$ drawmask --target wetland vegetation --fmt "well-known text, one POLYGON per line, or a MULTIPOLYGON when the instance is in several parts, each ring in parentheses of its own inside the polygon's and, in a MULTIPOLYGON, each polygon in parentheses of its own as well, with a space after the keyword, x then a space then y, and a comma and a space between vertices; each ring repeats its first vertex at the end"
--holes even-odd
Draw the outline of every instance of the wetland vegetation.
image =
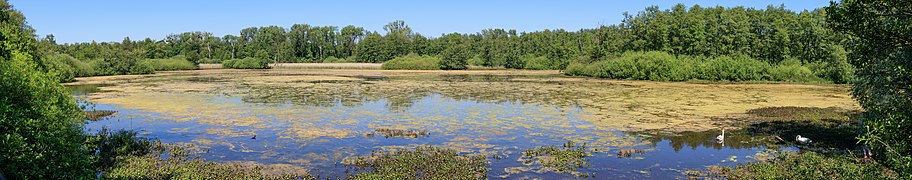
POLYGON ((384 25, 385 35, 353 26, 342 27, 295 24, 289 30, 279 26, 253 27, 241 30, 239 35, 214 36, 207 32, 175 33, 161 40, 57 44, 52 36, 37 38, 23 16, 5 0, 0 0, 0 155, 0 178, 25 179, 312 179, 335 178, 353 179, 622 178, 834 179, 846 178, 891 179, 912 177, 909 152, 910 66, 909 3, 844 0, 818 10, 795 12, 772 5, 765 9, 712 7, 678 5, 664 11, 652 6, 634 15, 626 14, 622 23, 577 31, 551 30, 518 33, 514 30, 489 29, 473 34, 449 34, 429 38, 413 31, 401 20, 384 25), (284 62, 356 62, 383 63, 381 69, 278 68, 284 62), (219 69, 198 69, 202 62, 223 64, 219 69), (797 135, 813 139, 809 143, 798 140, 797 135))

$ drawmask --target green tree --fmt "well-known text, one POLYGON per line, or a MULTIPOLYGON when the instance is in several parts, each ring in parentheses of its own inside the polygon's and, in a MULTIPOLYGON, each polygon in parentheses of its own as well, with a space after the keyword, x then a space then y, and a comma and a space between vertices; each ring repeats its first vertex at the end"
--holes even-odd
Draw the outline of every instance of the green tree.
POLYGON ((864 119, 865 133, 860 139, 871 147, 883 161, 888 166, 900 173, 903 177, 912 178, 912 1, 900 1, 880 0, 874 1, 844 0, 837 2, 832 2, 830 6, 826 8, 828 19, 834 29, 848 33, 858 38, 851 48, 850 59, 859 69, 857 73, 857 80, 853 85, 853 95, 867 112, 864 119))
POLYGON ((457 39, 453 39, 453 41, 449 42, 450 46, 449 46, 441 52, 441 59, 439 62, 440 69, 447 70, 460 70, 467 69, 468 62, 467 64, 468 59, 472 58, 473 56, 468 45, 464 39, 459 38, 457 39))
POLYGON ((0 0, 0 155, 0 172, 12 179, 75 179, 92 177, 93 172, 90 166, 90 159, 82 144, 85 140, 82 131, 83 122, 79 117, 80 110, 68 92, 61 86, 53 73, 43 72, 38 59, 34 31, 25 22, 24 16, 13 8, 6 0, 0 0))

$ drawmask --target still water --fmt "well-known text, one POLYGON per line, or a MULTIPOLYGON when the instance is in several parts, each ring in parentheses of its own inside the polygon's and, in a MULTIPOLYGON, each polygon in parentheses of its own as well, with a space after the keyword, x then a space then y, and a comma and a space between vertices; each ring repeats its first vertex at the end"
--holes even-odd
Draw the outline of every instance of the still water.
MULTIPOLYGON (((87 131, 105 128, 136 130, 144 137, 155 138, 167 143, 190 143, 206 151, 204 159, 221 162, 248 161, 271 164, 293 164, 313 169, 313 173, 322 177, 345 177, 345 168, 341 163, 345 158, 357 155, 367 155, 376 150, 387 150, 429 145, 451 148, 465 154, 484 154, 490 159, 488 178, 573 178, 577 176, 543 170, 539 164, 524 164, 519 160, 525 150, 541 146, 560 146, 569 141, 585 145, 593 153, 586 158, 590 166, 576 169, 580 173, 587 173, 599 178, 656 178, 665 179, 685 176, 683 170, 699 170, 712 165, 730 166, 752 161, 754 156, 768 148, 742 131, 726 132, 726 143, 717 143, 712 139, 719 134, 719 130, 672 132, 658 130, 636 131, 603 125, 593 119, 605 118, 565 99, 553 99, 554 104, 549 98, 563 98, 561 94, 529 94, 525 97, 503 92, 504 87, 497 90, 476 89, 466 93, 454 93, 448 90, 435 90, 433 86, 417 90, 406 88, 377 91, 372 82, 450 82, 477 83, 472 87, 498 86, 487 82, 502 82, 517 78, 543 78, 532 76, 511 76, 465 75, 424 77, 407 76, 391 78, 379 76, 353 77, 359 80, 340 79, 310 80, 303 86, 246 84, 220 78, 180 77, 150 83, 214 83, 233 89, 217 88, 202 91, 146 91, 118 96, 124 100, 93 102, 92 109, 117 111, 117 115, 87 124, 87 131), (620 157, 617 152, 630 149, 643 150, 628 157, 620 157)), ((91 85, 71 86, 74 96, 81 97, 104 92, 99 88, 113 85, 91 85)), ((794 147, 777 147, 774 149, 794 149, 794 147)), ((534 82, 544 84, 554 82, 534 82)))

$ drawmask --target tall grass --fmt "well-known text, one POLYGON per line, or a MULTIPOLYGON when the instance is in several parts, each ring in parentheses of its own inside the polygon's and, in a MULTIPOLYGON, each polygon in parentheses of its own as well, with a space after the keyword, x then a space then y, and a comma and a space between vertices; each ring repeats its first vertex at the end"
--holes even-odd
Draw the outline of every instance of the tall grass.
POLYGON ((616 58, 595 62, 590 64, 573 62, 563 72, 568 75, 618 79, 665 81, 681 81, 696 80, 729 81, 739 82, 746 81, 775 81, 798 82, 816 82, 825 81, 818 77, 807 67, 797 60, 788 60, 775 65, 771 65, 765 62, 744 56, 726 56, 710 57, 688 56, 674 56, 665 52, 655 51, 646 52, 627 52, 616 58))
POLYGON ((440 68, 439 64, 440 58, 433 56, 429 56, 413 54, 408 55, 395 58, 382 64, 381 68, 385 70, 439 70, 440 68))

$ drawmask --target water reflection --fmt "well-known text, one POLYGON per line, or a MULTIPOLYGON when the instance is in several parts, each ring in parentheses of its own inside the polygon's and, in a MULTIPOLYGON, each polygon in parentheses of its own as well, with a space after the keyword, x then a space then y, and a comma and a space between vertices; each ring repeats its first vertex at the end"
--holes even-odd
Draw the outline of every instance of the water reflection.
MULTIPOLYGON (((355 77, 375 81, 392 81, 399 86, 385 86, 353 80, 295 80, 293 85, 281 84, 239 84, 238 92, 209 94, 201 93, 152 92, 126 95, 113 100, 120 103, 98 104, 99 109, 119 111, 115 118, 89 123, 88 128, 132 129, 169 143, 192 143, 208 150, 204 158, 217 161, 250 161, 301 165, 317 169, 316 173, 325 177, 342 177, 345 169, 338 164, 347 157, 368 154, 372 151, 407 148, 423 145, 443 146, 465 153, 478 153, 493 156, 489 177, 521 178, 525 177, 568 178, 568 174, 515 170, 537 168, 517 161, 523 151, 534 147, 558 145, 571 141, 587 144, 593 150, 589 167, 579 169, 580 173, 595 174, 597 178, 611 177, 632 178, 668 178, 680 176, 680 170, 701 168, 708 165, 733 165, 738 162, 750 161, 748 157, 765 148, 761 142, 738 130, 727 137, 725 146, 711 141, 718 133, 713 131, 673 133, 653 132, 624 132, 590 121, 604 118, 584 110, 576 101, 592 94, 568 93, 575 88, 629 88, 601 83, 597 87, 560 85, 543 87, 538 83, 518 83, 510 80, 517 78, 531 78, 524 76, 433 76, 428 77, 355 77), (629 157, 618 157, 616 152, 630 148, 644 151, 629 157), (423 82, 411 79, 432 78, 423 82), (465 82, 458 85, 450 82, 465 82)), ((224 79, 182 77, 181 81, 198 82, 230 82, 224 79)), ((73 88, 74 95, 84 95, 98 91, 98 86, 73 88)))

